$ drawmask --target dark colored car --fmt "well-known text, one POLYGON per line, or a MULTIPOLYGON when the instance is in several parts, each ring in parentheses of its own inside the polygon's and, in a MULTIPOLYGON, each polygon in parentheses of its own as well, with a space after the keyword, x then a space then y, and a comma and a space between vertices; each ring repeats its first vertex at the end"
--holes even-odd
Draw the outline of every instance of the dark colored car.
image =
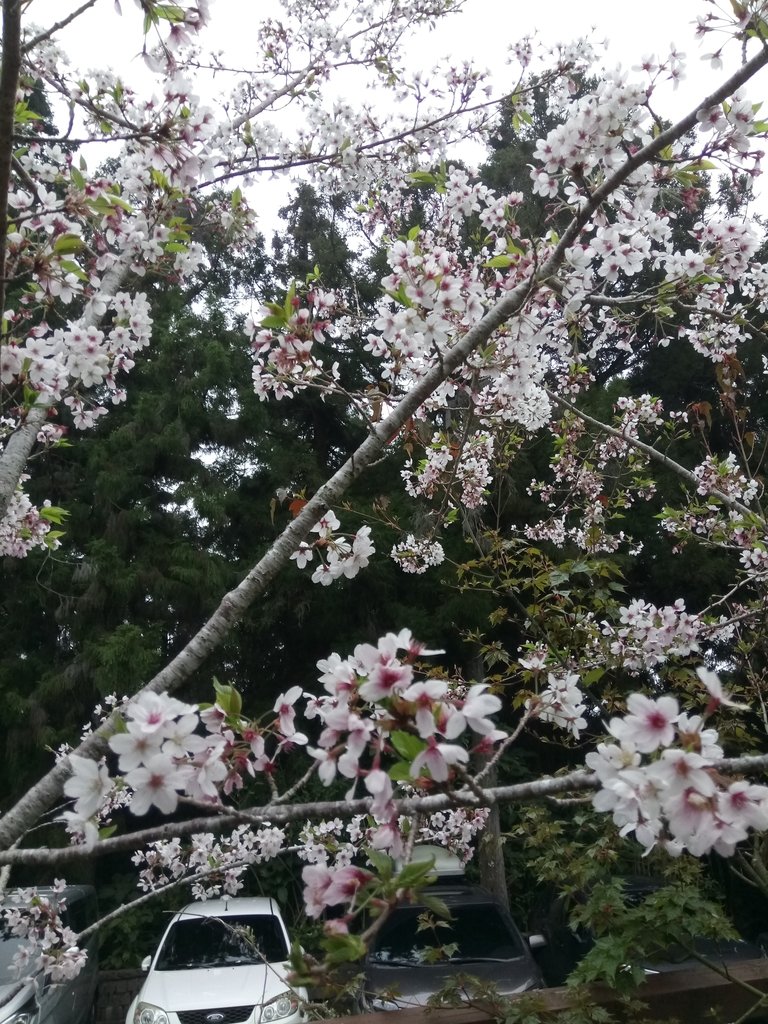
MULTIPOLYGON (((548 986, 562 985, 581 960, 593 949, 596 940, 593 932, 583 927, 572 927, 569 921, 569 903, 561 896, 540 907, 530 922, 537 933, 535 957, 548 986)), ((741 939, 719 939, 698 937, 693 940, 693 947, 698 955, 719 965, 726 965, 762 957, 766 954, 760 946, 741 939)), ((680 945, 663 946, 649 959, 640 963, 646 975, 666 973, 696 966, 701 962, 680 945)), ((664 883, 657 879, 643 876, 623 878, 624 899, 628 905, 636 905, 664 887, 664 883)))
MULTIPOLYGON (((0 926, 0 1024, 83 1024, 90 1021, 98 977, 98 941, 94 935, 83 945, 87 955, 85 965, 74 978, 54 983, 39 973, 16 981, 12 970, 13 958, 26 944, 25 940, 13 935, 10 929, 0 926)), ((71 885, 58 892, 48 888, 39 888, 37 893, 58 905, 65 900, 65 908, 60 908, 61 917, 65 926, 76 932, 82 931, 98 919, 98 909, 94 887, 83 885, 71 885)), ((9 900, 7 906, 14 906, 9 900)))
POLYGON ((404 904, 393 909, 374 939, 365 961, 362 1010, 393 1010, 426 1004, 431 997, 460 974, 492 984, 501 994, 509 995, 540 987, 544 982, 529 947, 504 906, 488 891, 477 886, 456 882, 429 886, 426 893, 444 902, 452 916, 447 920, 439 917, 423 904, 404 904))

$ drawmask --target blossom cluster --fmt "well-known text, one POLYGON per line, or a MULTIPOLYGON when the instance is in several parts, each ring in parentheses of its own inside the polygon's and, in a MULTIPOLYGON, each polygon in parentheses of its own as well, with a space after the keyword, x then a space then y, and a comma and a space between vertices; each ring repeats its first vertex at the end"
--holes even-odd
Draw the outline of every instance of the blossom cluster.
POLYGON ((337 533, 341 524, 334 512, 330 509, 312 528, 311 533, 317 534, 317 538, 311 543, 304 541, 300 543, 299 548, 290 556, 300 570, 312 562, 317 551, 319 563, 313 570, 312 581, 328 587, 333 581, 342 577, 349 579, 354 578, 360 570, 367 567, 371 557, 376 551, 370 536, 372 530, 366 525, 360 527, 352 538, 337 533))
POLYGON ((557 446, 550 464, 550 479, 532 480, 528 487, 529 493, 538 495, 549 512, 541 520, 525 528, 524 534, 531 539, 548 540, 560 547, 569 542, 588 552, 611 552, 631 542, 630 537, 612 528, 615 518, 622 518, 625 509, 638 501, 647 501, 655 492, 655 486, 647 471, 647 460, 632 444, 642 432, 662 424, 662 404, 647 394, 635 398, 622 398, 617 401, 615 424, 610 432, 596 438, 591 436, 585 422, 569 412, 560 421, 550 424, 557 446))
MULTIPOLYGON (((291 855, 310 865, 322 865, 334 873, 364 858, 376 828, 366 816, 356 815, 348 821, 336 819, 305 823, 291 841, 288 828, 265 824, 257 828, 242 824, 226 835, 217 837, 209 833, 194 833, 186 842, 178 838, 158 840, 133 855, 132 861, 139 870, 138 885, 143 892, 153 892, 181 882, 190 885, 194 899, 204 900, 225 895, 236 895, 243 887, 243 877, 249 868, 281 856, 291 855)), ((488 815, 487 808, 458 808, 426 816, 418 825, 418 842, 442 845, 466 863, 473 857, 476 838, 483 829, 488 815)), ((408 834, 413 823, 402 817, 399 824, 404 835, 408 834)))
POLYGON ((34 506, 29 497, 21 489, 21 485, 13 494, 4 515, 0 520, 0 556, 20 558, 26 556, 33 548, 56 549, 60 543, 57 532, 52 530, 53 522, 49 511, 51 507, 50 502, 45 502, 41 508, 34 506))
POLYGON ((69 980, 77 976, 86 962, 88 952, 77 946, 77 935, 64 922, 63 915, 67 902, 61 894, 66 886, 63 881, 57 879, 52 892, 41 892, 36 889, 21 889, 9 893, 0 911, 0 920, 6 933, 23 939, 24 943, 17 950, 9 967, 20 977, 33 976, 41 972, 54 983, 69 980))
MULTIPOLYGON (((228 96, 203 104, 196 88, 208 67, 217 94, 221 80, 231 73, 215 55, 207 65, 197 37, 209 22, 208 4, 165 5, 149 0, 142 7, 155 48, 148 38, 141 50, 155 83, 144 93, 109 69, 82 73, 72 67, 50 31, 25 22, 22 51, 26 65, 18 86, 18 144, 8 198, 10 216, 5 266, 14 281, 23 282, 15 309, 3 309, 0 372, 7 394, 23 396, 10 429, 23 429, 31 390, 42 393, 51 408, 65 401, 78 428, 90 427, 125 395, 119 374, 131 368, 135 350, 149 340, 148 330, 140 329, 141 295, 131 296, 132 311, 112 310, 112 302, 132 278, 153 272, 179 285, 205 263, 205 251, 193 233, 200 224, 231 247, 247 248, 256 238, 255 215, 241 188, 228 196, 217 190, 205 196, 201 188, 234 176, 249 184, 254 173, 289 168, 295 161, 358 191, 374 181, 401 180, 404 166, 412 167, 413 144, 440 154, 451 139, 478 129, 489 115, 471 111, 475 94, 487 88, 484 73, 464 65, 407 76, 395 73, 405 32, 450 10, 451 0, 407 0, 383 16, 380 1, 293 4, 283 20, 277 15, 260 21, 250 70, 239 72, 228 96), (330 99, 318 85, 354 66, 362 70, 366 102, 353 104, 330 99), (70 115, 66 145, 32 109, 32 92, 42 88, 53 105, 62 101, 70 115), (72 142, 110 140, 116 156, 112 175, 89 171, 72 142), (294 132, 281 112, 286 99, 303 111, 294 132), (389 113, 375 109, 382 89, 398 96, 389 113)), ((284 321, 291 330, 274 352, 273 370, 290 376, 309 371, 306 334, 333 336, 327 315, 335 300, 333 294, 314 288, 307 308, 290 310, 284 321)), ((254 339, 257 362, 266 354, 263 335, 254 339)), ((255 385, 282 395, 255 371, 255 385)), ((28 549, 11 541, 7 550, 20 555, 28 549)))
POLYGON ((693 471, 698 482, 697 491, 701 496, 720 495, 735 498, 747 506, 754 500, 760 488, 756 480, 747 478, 738 463, 735 455, 731 453, 724 459, 718 459, 710 455, 698 466, 693 471))
POLYGON ((681 711, 677 700, 670 695, 654 699, 635 693, 627 700, 628 715, 610 720, 607 730, 615 742, 601 743, 586 759, 587 766, 594 771, 602 786, 592 801, 597 810, 610 813, 623 836, 632 833, 647 852, 658 844, 675 856, 686 850, 697 857, 713 851, 729 857, 752 830, 762 831, 768 828, 768 788, 740 779, 728 782, 716 770, 723 753, 717 731, 706 724, 710 713, 723 704, 734 706, 725 693, 715 673, 699 668, 699 675, 710 696, 704 715, 691 715, 681 711))
POLYGON ((445 558, 445 554, 442 544, 437 540, 425 538, 418 538, 412 534, 408 534, 402 541, 394 545, 389 556, 401 567, 404 572, 416 575, 424 574, 430 568, 441 564, 445 558))
POLYGON ((243 887, 242 877, 249 867, 274 858, 284 850, 286 838, 282 829, 269 825, 254 828, 249 825, 240 825, 228 835, 216 837, 210 833, 194 833, 185 845, 177 838, 156 841, 133 855, 132 861, 139 870, 138 887, 145 892, 151 892, 183 879, 190 883, 194 900, 202 900, 227 895, 236 895, 243 887))
MULTIPOLYGON (((367 814, 305 823, 296 836, 264 820, 257 828, 245 822, 224 837, 200 832, 183 842, 178 838, 157 840, 133 856, 145 892, 184 882, 191 884, 197 899, 238 892, 246 869, 282 854, 295 853, 306 863, 302 873, 307 914, 318 917, 329 906, 354 907, 358 894, 374 885, 375 850, 402 857, 408 840, 438 842, 466 861, 488 814, 482 806, 460 807, 413 819, 398 813, 395 787, 402 784, 411 798, 448 786, 477 795, 467 775, 471 752, 491 756, 512 737, 493 722, 502 702, 485 684, 457 684, 440 677, 418 678, 416 661, 431 654, 405 630, 382 637, 377 644, 359 644, 349 658, 333 654, 318 663, 324 693, 307 699, 304 715, 317 745, 297 729, 299 685, 280 695, 262 723, 243 718, 238 693, 218 683, 216 704, 201 710, 166 695, 146 694, 122 708, 124 726, 109 741, 122 775, 112 780, 105 765, 70 755, 71 776, 64 791, 75 802, 72 817, 96 816, 115 788, 127 790, 134 813, 145 813, 152 805, 170 814, 183 795, 210 807, 223 807, 223 797, 243 785, 244 776, 263 774, 272 788, 280 753, 305 748, 319 779, 327 786, 340 777, 351 783, 345 799, 368 795, 367 814), (367 855, 372 864, 359 866, 367 855)), ((720 705, 738 707, 723 690, 717 675, 703 668, 698 671, 709 697, 703 716, 683 713, 674 697, 629 696, 626 716, 612 718, 607 727, 613 742, 601 743, 585 760, 601 785, 593 800, 596 809, 610 813, 624 835, 632 833, 647 850, 659 843, 675 855, 685 849, 696 855, 712 850, 730 855, 751 829, 768 829, 768 788, 739 779, 729 783, 717 770, 724 753, 708 718, 720 705)), ((575 672, 548 670, 545 685, 525 702, 525 719, 550 723, 580 739, 587 727, 587 703, 575 672)), ((535 673, 546 670, 547 654, 539 648, 519 664, 535 673)), ((639 605, 626 608, 626 620, 639 623, 652 609, 639 605)))
POLYGON ((526 699, 525 708, 540 721, 551 724, 570 732, 577 740, 588 723, 584 716, 586 708, 583 694, 578 684, 580 678, 575 673, 567 672, 558 674, 550 672, 545 687, 535 697, 526 699))
MULTIPOLYGON (((239 696, 231 687, 219 687, 219 701, 203 711, 165 694, 146 692, 121 710, 121 725, 108 742, 120 773, 115 780, 106 765, 73 754, 68 758, 72 773, 63 789, 74 804, 66 819, 91 845, 98 840, 97 817, 109 804, 116 789, 122 792, 132 813, 142 815, 153 807, 166 814, 174 813, 181 797, 206 805, 219 805, 226 796, 243 787, 245 777, 272 777, 281 753, 305 746, 324 785, 328 786, 338 775, 351 781, 350 800, 360 788, 373 798, 370 812, 376 824, 370 831, 370 844, 377 849, 402 850, 402 829, 394 808, 393 781, 386 768, 393 755, 404 758, 405 776, 414 786, 425 787, 448 782, 469 761, 470 749, 454 741, 469 732, 471 750, 490 752, 507 733, 495 727, 489 717, 500 709, 502 702, 481 683, 462 691, 442 679, 418 680, 413 662, 431 654, 405 630, 381 638, 376 646, 362 643, 347 660, 335 655, 318 663, 325 694, 307 700, 304 717, 321 725, 316 747, 308 746, 308 736, 296 728, 297 703, 303 694, 298 685, 279 695, 264 724, 242 717, 239 696)), ((244 856, 244 840, 231 841, 233 862, 244 856)), ((261 839, 250 837, 252 861, 261 839)), ((156 847, 152 856, 162 858, 167 850, 156 847)))
POLYGON ((472 435, 462 440, 456 448, 445 435, 436 432, 425 452, 425 456, 414 472, 409 462, 401 474, 405 482, 406 492, 412 496, 429 498, 444 492, 451 496, 456 504, 472 509, 478 508, 486 503, 486 489, 492 481, 491 466, 494 450, 494 438, 487 432, 475 431, 472 435))
POLYGON ((684 656, 699 650, 702 631, 704 624, 700 616, 687 612, 684 601, 680 599, 670 606, 659 607, 637 598, 627 606, 620 609, 620 627, 604 620, 601 633, 609 640, 611 654, 626 668, 633 671, 642 671, 664 663, 672 656, 684 656))

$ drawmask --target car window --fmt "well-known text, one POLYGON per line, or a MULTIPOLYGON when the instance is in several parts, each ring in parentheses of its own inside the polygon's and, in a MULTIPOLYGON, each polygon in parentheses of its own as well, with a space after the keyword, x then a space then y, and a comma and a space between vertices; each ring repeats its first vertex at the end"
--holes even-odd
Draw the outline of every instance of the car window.
POLYGON ((13 968, 13 958, 22 945, 22 939, 17 936, 12 935, 9 929, 0 929, 0 986, 11 983, 15 980, 17 976, 13 968))
POLYGON ((88 894, 84 895, 78 893, 73 896, 66 896, 65 906, 61 914, 63 922, 77 933, 84 930, 98 918, 98 910, 95 895, 88 894))
POLYGON ((174 923, 163 942, 155 969, 162 971, 276 962, 285 960, 288 954, 285 939, 278 920, 272 915, 233 915, 223 918, 203 917, 181 920, 174 923))
POLYGON ((416 965, 431 961, 430 949, 443 946, 456 947, 446 959, 453 963, 489 960, 509 960, 525 954, 520 940, 494 904, 479 904, 470 906, 455 906, 451 908, 452 920, 436 919, 436 926, 419 930, 419 918, 424 912, 424 908, 410 907, 395 909, 382 927, 370 958, 375 964, 416 965))

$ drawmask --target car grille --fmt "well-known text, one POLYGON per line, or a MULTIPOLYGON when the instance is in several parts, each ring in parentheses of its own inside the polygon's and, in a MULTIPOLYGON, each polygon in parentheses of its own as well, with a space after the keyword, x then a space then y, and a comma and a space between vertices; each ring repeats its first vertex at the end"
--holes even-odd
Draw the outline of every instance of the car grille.
POLYGON ((177 1015, 181 1024, 240 1024, 247 1021, 254 1009, 253 1005, 246 1006, 219 1008, 212 1008, 200 1010, 177 1011, 177 1015))

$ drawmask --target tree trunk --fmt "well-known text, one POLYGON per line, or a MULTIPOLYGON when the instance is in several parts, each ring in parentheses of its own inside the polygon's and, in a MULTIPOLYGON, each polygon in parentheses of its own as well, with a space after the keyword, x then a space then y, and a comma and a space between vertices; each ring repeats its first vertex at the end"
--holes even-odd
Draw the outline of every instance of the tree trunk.
MULTIPOLYGON (((477 860, 480 873, 481 884, 486 888, 509 910, 509 901, 503 853, 503 843, 500 826, 500 817, 498 805, 494 804, 490 809, 486 827, 479 840, 477 852, 477 860)), ((484 674, 484 667, 481 655, 476 655, 470 665, 470 678, 477 682, 482 682, 484 674)), ((473 759, 474 771, 481 771, 488 759, 488 755, 476 755, 473 759)), ((497 782, 497 773, 495 769, 484 779, 487 786, 495 786, 497 782)))

